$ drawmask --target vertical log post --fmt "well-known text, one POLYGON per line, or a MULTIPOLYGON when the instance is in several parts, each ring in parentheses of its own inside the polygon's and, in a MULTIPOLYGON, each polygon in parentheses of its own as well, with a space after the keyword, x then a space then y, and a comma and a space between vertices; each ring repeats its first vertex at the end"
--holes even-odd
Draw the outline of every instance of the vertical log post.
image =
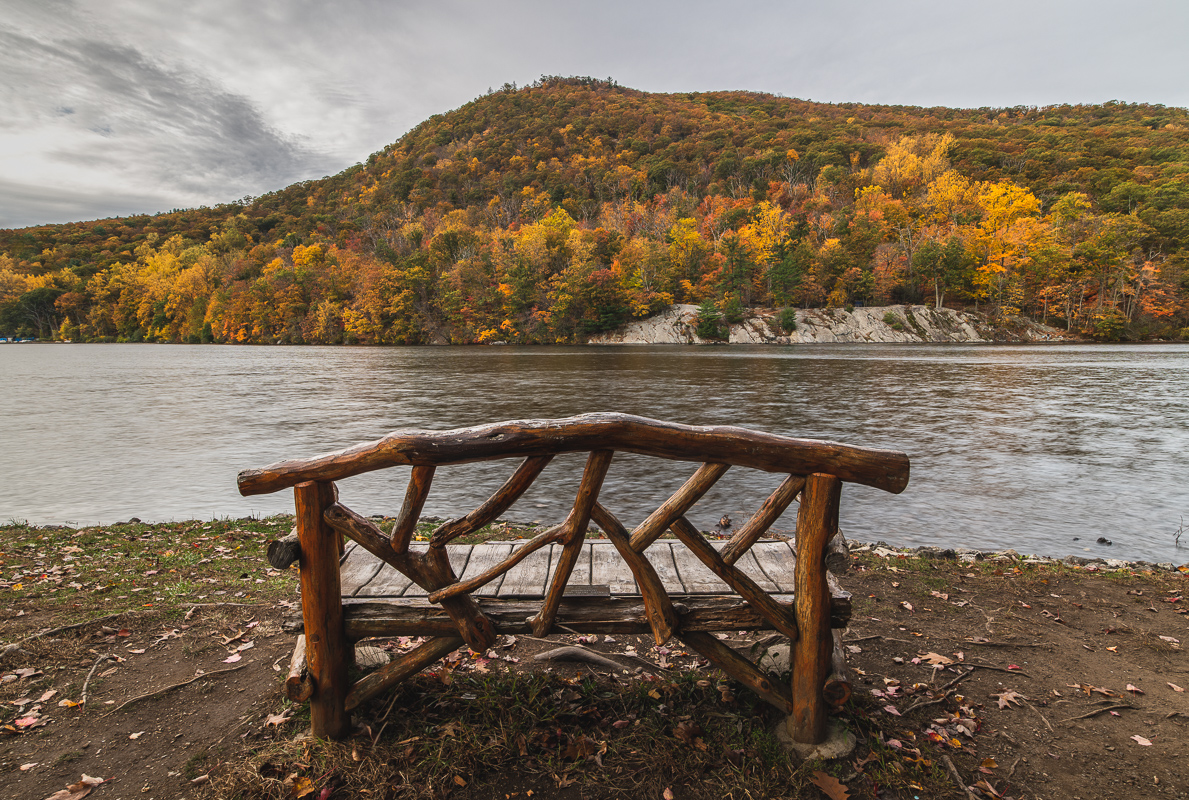
POLYGON ((300 579, 308 671, 313 687, 311 702, 312 733, 315 737, 339 739, 349 734, 350 720, 344 704, 348 689, 348 668, 351 657, 351 649, 344 632, 339 563, 341 536, 324 522, 323 514, 335 501, 335 491, 332 483, 310 481, 294 486, 297 524, 301 552, 300 579))
POLYGON ((841 481, 832 475, 816 473, 809 476, 802 492, 796 532, 796 562, 794 576, 796 615, 800 637, 792 644, 792 682, 793 712, 786 724, 794 742, 819 744, 826 739, 826 704, 823 694, 823 687, 830 671, 833 640, 830 627, 830 599, 826 576, 825 557, 826 545, 837 529, 841 481))

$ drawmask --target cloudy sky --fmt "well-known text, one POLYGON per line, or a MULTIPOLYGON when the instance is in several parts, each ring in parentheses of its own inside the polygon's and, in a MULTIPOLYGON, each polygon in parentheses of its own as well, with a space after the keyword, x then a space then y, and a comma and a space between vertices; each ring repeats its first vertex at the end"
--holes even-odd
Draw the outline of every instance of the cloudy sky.
POLYGON ((1189 4, 1183 0, 978 0, 880 0, 755 2, 498 0, 0 0, 0 228, 79 220, 225 202, 339 171, 385 146, 431 114, 449 111, 506 82, 528 83, 543 74, 612 76, 621 84, 651 92, 746 89, 821 101, 976 107, 1122 101, 1189 107, 1189 4))

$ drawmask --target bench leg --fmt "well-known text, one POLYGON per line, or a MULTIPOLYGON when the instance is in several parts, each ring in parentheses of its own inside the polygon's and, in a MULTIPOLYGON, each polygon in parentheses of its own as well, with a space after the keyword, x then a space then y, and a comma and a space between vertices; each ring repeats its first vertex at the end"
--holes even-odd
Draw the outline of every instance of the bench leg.
POLYGON ((818 744, 826 740, 826 709, 823 688, 830 672, 833 640, 830 627, 830 597, 826 576, 825 557, 826 545, 837 529, 841 480, 828 474, 811 474, 802 491, 796 531, 795 600, 799 637, 792 647, 792 683, 793 713, 786 724, 794 742, 818 744))
POLYGON ((313 687, 311 702, 312 733, 315 737, 338 739, 346 736, 350 729, 350 716, 344 707, 348 688, 348 670, 352 651, 344 632, 340 576, 340 536, 324 522, 323 512, 335 502, 333 483, 325 482, 305 482, 295 486, 295 501, 298 533, 301 548, 300 581, 308 670, 313 687))

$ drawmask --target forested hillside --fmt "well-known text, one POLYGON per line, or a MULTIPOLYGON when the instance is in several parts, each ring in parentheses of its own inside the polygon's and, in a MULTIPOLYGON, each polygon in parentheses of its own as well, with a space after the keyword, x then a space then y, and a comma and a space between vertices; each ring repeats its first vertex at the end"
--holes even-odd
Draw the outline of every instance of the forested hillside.
POLYGON ((391 146, 337 175, 296 184, 241 204, 0 232, 0 333, 96 341, 315 343, 572 342, 677 302, 702 303, 706 313, 741 318, 749 308, 919 302, 974 307, 1000 319, 1021 313, 1104 339, 1189 336, 1189 113, 1184 109, 1128 104, 968 110, 816 103, 745 92, 650 94, 587 78, 544 78, 529 87, 506 86, 447 114, 432 117, 391 146))

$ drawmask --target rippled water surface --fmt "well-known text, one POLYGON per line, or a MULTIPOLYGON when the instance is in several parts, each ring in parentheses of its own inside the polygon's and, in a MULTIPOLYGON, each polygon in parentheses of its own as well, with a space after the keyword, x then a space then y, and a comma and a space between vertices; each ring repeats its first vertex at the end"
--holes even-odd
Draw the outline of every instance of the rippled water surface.
MULTIPOLYGON (((341 448, 404 427, 443 429, 508 419, 557 417, 591 411, 620 411, 691 424, 734 424, 790 435, 902 450, 912 457, 912 481, 901 496, 849 485, 843 491, 842 527, 853 539, 1005 549, 1059 556, 1073 554, 1183 562, 1189 560, 1189 528, 1179 551, 1173 539, 1183 515, 1189 527, 1189 346, 896 346, 541 348, 339 348, 0 344, 0 520, 82 524, 270 514, 292 509, 290 492, 242 499, 234 486, 238 470, 341 448)), ((627 524, 641 520, 692 472, 692 465, 617 455, 601 495, 627 524)), ((463 514, 488 495, 515 467, 506 462, 439 469, 425 514, 463 514)), ((735 468, 694 510, 694 522, 707 528, 725 512, 740 522, 777 486, 778 476, 735 468)), ((572 500, 583 457, 558 458, 507 516, 522 521, 561 519, 572 500)), ((343 501, 363 514, 396 512, 409 470, 392 469, 341 482, 343 501)), ((777 526, 793 527, 792 511, 777 526)))

